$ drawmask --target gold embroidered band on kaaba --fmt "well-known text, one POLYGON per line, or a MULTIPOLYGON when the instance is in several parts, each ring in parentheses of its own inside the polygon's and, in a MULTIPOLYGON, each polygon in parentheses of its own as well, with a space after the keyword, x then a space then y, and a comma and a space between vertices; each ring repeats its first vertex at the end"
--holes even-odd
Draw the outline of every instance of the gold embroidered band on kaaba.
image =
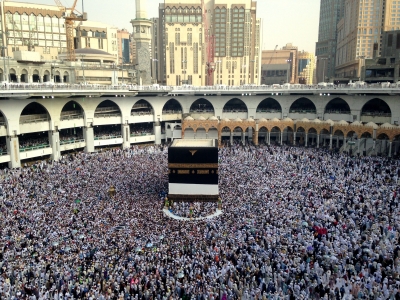
POLYGON ((207 169, 218 168, 218 163, 196 163, 198 164, 190 163, 169 163, 168 166, 168 168, 172 168, 195 169, 207 169))

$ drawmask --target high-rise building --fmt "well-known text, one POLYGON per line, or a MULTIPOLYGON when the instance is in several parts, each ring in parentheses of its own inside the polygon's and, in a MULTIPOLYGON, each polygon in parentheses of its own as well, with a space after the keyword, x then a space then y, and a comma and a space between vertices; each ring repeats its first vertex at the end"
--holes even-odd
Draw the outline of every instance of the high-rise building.
POLYGON ((160 56, 159 52, 160 48, 159 39, 159 31, 160 33, 159 26, 159 18, 151 18, 152 25, 151 30, 152 39, 151 40, 151 74, 153 82, 154 83, 161 83, 162 81, 161 76, 160 78, 159 62, 160 56))
POLYGON ((399 29, 400 25, 400 21, 398 9, 399 4, 397 0, 368 0, 363 1, 359 0, 344 0, 344 12, 343 17, 339 22, 337 28, 337 43, 335 80, 342 81, 355 80, 361 77, 361 68, 364 60, 381 54, 382 42, 382 33, 385 31, 399 29))
POLYGON ((80 22, 75 22, 75 49, 87 48, 105 51, 106 52, 114 56, 118 60, 119 55, 118 46, 118 37, 117 39, 118 28, 110 25, 99 22, 89 21, 84 21, 80 22))
POLYGON ((183 84, 198 85, 212 85, 217 84, 234 85, 260 83, 261 57, 261 20, 256 17, 256 2, 251 0, 234 1, 230 0, 204 0, 204 8, 201 0, 187 0, 184 4, 177 0, 167 0, 160 5, 159 18, 162 22, 159 35, 163 37, 162 43, 163 47, 159 54, 159 58, 165 58, 165 66, 159 59, 159 69, 165 72, 166 85, 179 85, 183 84))
POLYGON ((130 54, 130 42, 131 44, 130 34, 127 29, 117 30, 117 34, 118 54, 118 62, 120 65, 125 64, 129 64, 131 63, 130 54))
POLYGON ((315 55, 317 56, 316 77, 318 82, 322 82, 333 78, 335 73, 335 62, 337 42, 337 26, 343 14, 343 6, 344 0, 321 0, 320 3, 319 29, 315 55))
POLYGON ((314 84, 315 62, 315 57, 313 53, 311 53, 303 51, 299 51, 298 54, 298 59, 297 63, 298 67, 297 76, 297 82, 301 84, 307 84, 309 85, 314 84))
POLYGON ((265 50, 262 51, 261 74, 261 84, 265 84, 267 85, 289 83, 295 83, 297 76, 296 71, 298 52, 297 46, 293 46, 290 42, 281 48, 283 49, 265 50))
POLYGON ((40 53, 41 59, 48 60, 52 60, 57 59, 58 52, 66 52, 66 42, 65 21, 63 17, 63 13, 56 5, 46 5, 8 1, 0 1, 1 17, 1 34, 0 47, 4 47, 1 55, 7 56, 11 56, 14 51, 34 51, 40 53))

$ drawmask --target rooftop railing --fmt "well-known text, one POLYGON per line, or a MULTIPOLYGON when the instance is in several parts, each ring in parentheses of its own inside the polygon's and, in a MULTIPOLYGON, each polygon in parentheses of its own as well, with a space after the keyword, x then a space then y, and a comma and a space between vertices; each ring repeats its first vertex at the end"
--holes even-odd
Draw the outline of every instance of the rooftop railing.
POLYGON ((48 144, 40 144, 38 145, 26 147, 20 147, 19 150, 21 152, 25 152, 35 150, 46 148, 48 148, 51 146, 48 144))
POLYGON ((60 140, 60 145, 72 144, 84 142, 86 141, 83 139, 70 139, 66 140, 60 140))
POLYGON ((36 114, 34 115, 22 115, 21 114, 19 123, 21 124, 30 123, 45 122, 50 120, 49 116, 46 114, 36 114))
POLYGON ((94 140, 106 140, 111 139, 122 138, 122 135, 104 135, 100 136, 96 136, 95 135, 94 140))

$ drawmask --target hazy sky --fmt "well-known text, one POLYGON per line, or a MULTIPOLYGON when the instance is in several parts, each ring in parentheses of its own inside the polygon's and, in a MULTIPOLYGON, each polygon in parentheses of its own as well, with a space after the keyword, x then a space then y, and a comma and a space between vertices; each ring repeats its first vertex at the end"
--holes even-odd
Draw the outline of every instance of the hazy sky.
MULTIPOLYGON (((298 46, 299 50, 303 50, 315 53, 315 42, 317 42, 320 0, 257 0, 257 16, 263 18, 263 49, 272 49, 278 44, 278 49, 288 43, 298 46)), ((84 0, 84 8, 88 15, 90 21, 98 21, 114 25, 120 28, 125 28, 131 31, 132 27, 129 21, 135 17, 135 4, 134 0, 84 0)), ((149 17, 157 17, 158 11, 157 10, 160 0, 146 0, 149 17)), ((34 3, 55 5, 54 0, 16 0, 20 2, 30 2, 34 3)), ((70 6, 74 0, 60 0, 66 6, 70 6)), ((82 0, 78 0, 78 10, 81 10, 82 4, 82 0)))

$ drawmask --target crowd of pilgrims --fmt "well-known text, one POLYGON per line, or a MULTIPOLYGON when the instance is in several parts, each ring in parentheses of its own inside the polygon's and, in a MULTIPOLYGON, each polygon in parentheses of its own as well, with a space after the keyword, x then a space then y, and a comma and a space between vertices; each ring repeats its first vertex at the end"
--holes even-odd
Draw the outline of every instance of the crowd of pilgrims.
POLYGON ((164 203, 158 194, 168 189, 167 146, 133 147, 129 149, 67 155, 57 162, 41 162, 29 167, 0 171, 0 299, 298 299, 400 299, 399 216, 399 161, 383 157, 353 157, 324 150, 275 146, 245 146, 236 144, 219 149, 219 188, 224 214, 212 219, 197 221, 180 221, 167 217, 162 210, 164 203), (116 195, 112 198, 107 194, 110 186, 115 186, 116 195))
POLYGON ((170 212, 174 215, 179 217, 188 218, 203 218, 207 217, 212 216, 217 212, 218 206, 216 203, 210 202, 199 202, 195 203, 185 202, 175 202, 171 208, 170 207, 170 212))

